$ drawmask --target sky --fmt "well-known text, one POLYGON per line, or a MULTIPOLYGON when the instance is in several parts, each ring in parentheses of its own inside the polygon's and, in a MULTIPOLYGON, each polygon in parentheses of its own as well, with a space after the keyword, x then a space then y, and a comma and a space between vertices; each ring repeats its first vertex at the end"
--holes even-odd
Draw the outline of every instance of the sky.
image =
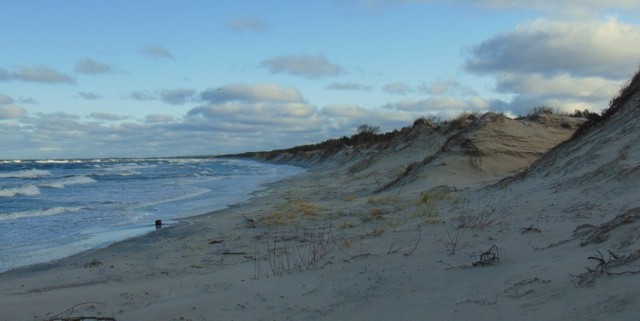
POLYGON ((243 0, 226 1, 190 0, 62 0, 58 1, 0 0, 0 159, 28 159, 185 156, 234 153, 291 147, 356 133, 358 125, 379 126, 382 131, 401 129, 421 117, 434 117, 445 120, 465 111, 495 111, 509 116, 522 115, 536 107, 547 106, 567 112, 586 109, 599 112, 640 67, 640 2, 636 0, 556 0, 552 1, 498 0, 243 0))

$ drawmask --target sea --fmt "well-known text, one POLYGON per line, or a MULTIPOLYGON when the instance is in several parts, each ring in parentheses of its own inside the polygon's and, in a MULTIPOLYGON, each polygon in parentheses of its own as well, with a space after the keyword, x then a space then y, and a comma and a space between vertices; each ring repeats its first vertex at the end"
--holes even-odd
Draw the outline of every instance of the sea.
POLYGON ((145 234, 155 230, 155 220, 162 220, 165 226, 175 224, 182 219, 219 210, 247 201, 252 193, 265 189, 264 185, 305 171, 299 167, 268 164, 250 160, 218 158, 146 158, 140 159, 24 160, 0 160, 0 272, 19 267, 48 262, 86 251, 103 247, 124 239, 145 234))

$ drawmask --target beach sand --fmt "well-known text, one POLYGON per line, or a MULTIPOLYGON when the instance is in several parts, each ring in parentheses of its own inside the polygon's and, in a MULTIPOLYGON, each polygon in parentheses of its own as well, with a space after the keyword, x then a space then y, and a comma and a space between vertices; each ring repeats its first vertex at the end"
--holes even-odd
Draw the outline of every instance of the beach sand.
POLYGON ((247 202, 225 210, 184 220, 180 224, 52 263, 0 273, 0 320, 68 320, 74 317, 100 317, 104 320, 638 320, 640 311, 640 203, 638 197, 640 142, 638 115, 640 96, 637 92, 621 111, 599 127, 546 153, 573 133, 565 123, 536 122, 552 128, 527 148, 516 133, 536 125, 522 121, 514 123, 494 116, 463 134, 428 140, 430 129, 413 127, 415 138, 370 151, 347 151, 326 159, 288 159, 289 163, 306 163, 309 171, 274 183, 247 202), (475 153, 464 151, 473 145, 475 153))

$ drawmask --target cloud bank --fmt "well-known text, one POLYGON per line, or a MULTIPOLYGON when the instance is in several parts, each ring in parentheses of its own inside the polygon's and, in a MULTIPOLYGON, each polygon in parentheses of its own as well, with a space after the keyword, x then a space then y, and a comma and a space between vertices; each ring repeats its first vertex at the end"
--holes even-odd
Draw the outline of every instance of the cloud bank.
POLYGON ((7 95, 0 93, 0 120, 13 119, 21 118, 26 114, 26 110, 23 108, 14 104, 15 103, 14 99, 7 95))
POLYGON ((464 66, 465 70, 473 74, 493 76, 496 80, 496 92, 515 95, 511 105, 503 107, 521 114, 534 106, 546 105, 568 111, 587 108, 598 111, 606 107, 607 99, 615 93, 623 81, 629 78, 640 62, 640 26, 624 23, 614 18, 604 20, 572 21, 557 21, 542 19, 520 24, 513 31, 493 37, 470 48, 464 66))

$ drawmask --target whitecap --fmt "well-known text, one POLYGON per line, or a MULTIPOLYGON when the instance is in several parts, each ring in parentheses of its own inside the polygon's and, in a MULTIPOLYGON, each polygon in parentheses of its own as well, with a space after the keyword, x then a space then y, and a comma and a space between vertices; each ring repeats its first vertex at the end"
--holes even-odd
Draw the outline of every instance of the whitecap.
POLYGON ((0 198, 12 197, 20 195, 31 196, 37 195, 41 193, 37 186, 33 185, 27 185, 22 187, 10 188, 0 189, 0 198))
POLYGON ((69 185, 88 184, 97 182, 96 180, 87 176, 72 176, 53 181, 39 184, 40 187, 63 188, 69 185))
POLYGON ((26 211, 0 214, 0 221, 14 220, 33 217, 37 217, 50 216, 68 213, 74 212, 84 209, 81 207, 53 207, 40 210, 26 211))
POLYGON ((51 172, 46 170, 31 169, 29 170, 24 170, 12 172, 4 173, 0 173, 0 178, 20 178, 29 179, 42 177, 51 175, 51 172))

